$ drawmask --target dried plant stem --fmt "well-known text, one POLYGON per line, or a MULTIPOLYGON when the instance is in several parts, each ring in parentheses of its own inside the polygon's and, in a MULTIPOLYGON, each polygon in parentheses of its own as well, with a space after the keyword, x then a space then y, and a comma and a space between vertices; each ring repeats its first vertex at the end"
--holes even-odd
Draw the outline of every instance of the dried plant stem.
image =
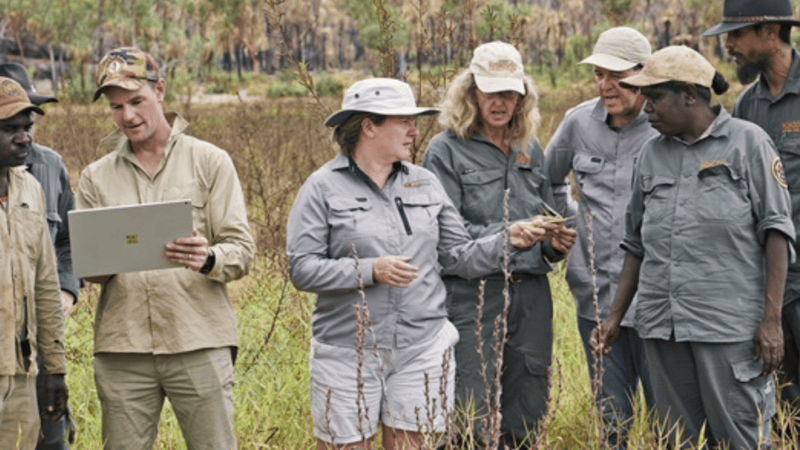
MULTIPOLYGON (((372 336, 374 356, 377 360, 380 360, 377 346, 377 340, 374 333, 367 303, 363 282, 361 275, 359 261, 355 247, 351 241, 350 246, 352 255, 355 262, 357 278, 358 289, 361 299, 359 304, 354 306, 356 309, 356 317, 357 321, 356 326, 357 379, 357 395, 356 400, 359 419, 357 427, 362 438, 363 444, 366 446, 367 441, 376 433, 368 419, 369 415, 369 406, 366 402, 363 379, 364 355, 366 347, 366 336, 368 331, 372 336), (369 425, 369 430, 363 430, 363 424, 365 420, 369 425)), ((383 365, 381 362, 381 373, 383 373, 383 365)))
MULTIPOLYGON (((595 437, 601 446, 606 442, 605 424, 603 422, 602 412, 603 404, 606 400, 602 398, 602 390, 604 370, 602 352, 592 349, 593 367, 593 374, 591 384, 593 397, 598 403, 596 408, 593 408, 593 417, 596 419, 588 423, 591 428, 594 424, 595 433, 595 437)), ((599 326, 601 322, 597 283, 597 272, 594 261, 593 214, 586 214, 588 238, 588 245, 587 250, 592 282, 592 299, 595 311, 595 325, 599 326)))
POLYGON ((489 448, 496 448, 500 445, 502 413, 501 408, 502 386, 502 373, 504 357, 504 351, 508 338, 508 314, 510 306, 510 297, 509 290, 511 275, 508 269, 509 261, 509 252, 510 230, 508 210, 509 189, 504 190, 503 243, 502 268, 504 283, 502 291, 504 303, 502 313, 495 319, 493 335, 494 377, 493 381, 494 393, 488 413, 488 420, 490 429, 488 443, 489 448))

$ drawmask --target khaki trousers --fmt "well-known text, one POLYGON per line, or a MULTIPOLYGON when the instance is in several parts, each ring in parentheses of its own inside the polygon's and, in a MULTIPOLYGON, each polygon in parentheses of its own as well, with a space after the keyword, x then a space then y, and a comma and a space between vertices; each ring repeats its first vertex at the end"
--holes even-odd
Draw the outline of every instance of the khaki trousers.
POLYGON ((40 432, 40 422, 36 397, 36 377, 23 374, 12 376, 0 376, 0 449, 32 450, 36 447, 40 432))
POLYGON ((141 450, 153 448, 164 399, 169 398, 189 450, 227 450, 237 448, 233 427, 234 406, 233 401, 234 375, 230 349, 226 347, 168 355, 105 353, 96 354, 94 362, 96 386, 102 409, 102 433, 105 450, 141 450))

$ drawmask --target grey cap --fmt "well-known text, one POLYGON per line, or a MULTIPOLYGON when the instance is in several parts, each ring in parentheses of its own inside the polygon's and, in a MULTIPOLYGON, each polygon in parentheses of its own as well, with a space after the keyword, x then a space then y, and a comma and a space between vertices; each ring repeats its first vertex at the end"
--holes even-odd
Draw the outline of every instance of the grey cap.
POLYGON ((651 47, 649 41, 638 31, 629 27, 616 27, 605 31, 599 35, 591 55, 580 62, 580 64, 589 64, 613 71, 625 71, 646 63, 651 54, 651 47))

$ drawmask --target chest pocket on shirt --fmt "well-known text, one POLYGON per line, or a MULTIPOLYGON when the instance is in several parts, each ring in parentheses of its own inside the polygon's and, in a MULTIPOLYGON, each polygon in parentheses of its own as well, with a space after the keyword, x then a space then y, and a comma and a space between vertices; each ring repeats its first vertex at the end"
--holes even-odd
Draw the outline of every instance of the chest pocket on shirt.
MULTIPOLYGON (((367 199, 360 201, 355 198, 335 197, 328 198, 329 208, 329 212, 328 223, 331 230, 331 234, 336 236, 331 240, 355 240, 360 237, 374 234, 374 230, 371 230, 369 217, 372 205, 367 199)), ((374 224, 374 218, 372 222, 374 224)))
POLYGON ((573 170, 575 178, 579 191, 584 193, 589 198, 597 198, 603 193, 599 192, 594 192, 598 182, 589 182, 601 172, 605 162, 604 158, 595 155, 585 154, 576 154, 573 160, 573 170))
POLYGON ((740 221, 749 216, 750 210, 745 183, 736 169, 728 165, 719 165, 700 170, 697 175, 697 192, 693 199, 698 220, 723 221, 740 221))
POLYGON ((494 169, 482 170, 478 169, 461 174, 461 179, 463 194, 461 208, 461 213, 465 220, 477 224, 484 224, 492 220, 498 207, 502 210, 505 181, 505 169, 494 169))
POLYGON ((673 191, 676 180, 671 177, 643 175, 641 179, 641 187, 644 194, 644 212, 643 223, 652 223, 662 221, 673 209, 673 191))
POLYGON ((413 195, 403 198, 403 208, 409 223, 413 235, 424 234, 438 238, 438 215, 442 207, 442 202, 428 195, 413 195))
POLYGON ((513 164, 514 172, 522 181, 518 184, 522 187, 516 192, 514 192, 514 185, 510 186, 512 190, 511 195, 514 196, 526 196, 530 193, 535 193, 537 196, 540 195, 540 189, 544 176, 541 166, 533 167, 527 165, 517 164, 513 164))
POLYGON ((784 133, 776 143, 777 148, 784 167, 784 171, 789 191, 794 195, 800 195, 800 133, 784 133))
POLYGON ((192 211, 193 227, 197 229, 200 235, 207 237, 209 241, 213 242, 214 230, 211 229, 208 220, 207 206, 208 200, 208 192, 203 189, 195 182, 190 182, 183 185, 170 187, 164 193, 164 201, 168 201, 189 199, 192 204, 192 211))

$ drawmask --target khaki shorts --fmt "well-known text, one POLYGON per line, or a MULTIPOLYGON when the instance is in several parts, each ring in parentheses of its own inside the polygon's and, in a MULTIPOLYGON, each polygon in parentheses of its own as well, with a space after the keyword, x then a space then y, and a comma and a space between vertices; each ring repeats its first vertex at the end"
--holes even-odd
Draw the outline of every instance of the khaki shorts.
POLYGON ((452 412, 454 391, 455 364, 452 349, 459 339, 457 329, 447 320, 444 325, 431 340, 403 349, 377 349, 369 348, 364 351, 364 361, 362 369, 363 387, 359 393, 357 377, 357 349, 324 344, 312 338, 310 363, 311 399, 315 436, 323 441, 344 444, 360 441, 377 433, 379 416, 382 423, 393 428, 412 431, 444 431, 448 414, 452 412), (447 373, 443 372, 443 363, 447 360, 447 373))

